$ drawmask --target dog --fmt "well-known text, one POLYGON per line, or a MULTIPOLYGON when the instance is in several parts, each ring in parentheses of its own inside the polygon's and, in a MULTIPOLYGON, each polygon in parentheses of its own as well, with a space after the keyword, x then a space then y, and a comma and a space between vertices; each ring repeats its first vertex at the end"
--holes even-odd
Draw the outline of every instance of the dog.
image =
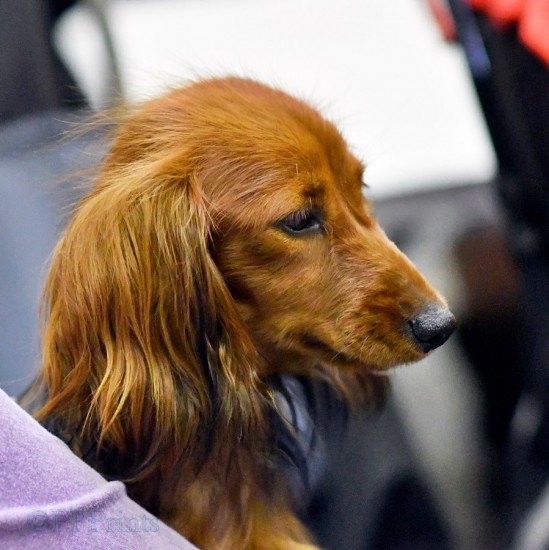
POLYGON ((364 194, 364 166, 350 150, 336 127, 305 102, 253 80, 230 77, 199 81, 143 103, 121 116, 91 192, 81 200, 53 255, 45 290, 42 370, 32 390, 46 396, 35 416, 105 477, 125 481, 130 496, 203 549, 316 549, 294 509, 289 481, 276 457, 280 452, 279 426, 296 435, 281 409, 272 381, 282 374, 322 380, 350 401, 358 395, 372 403, 384 390, 387 371, 398 365, 417 361, 448 340, 456 322, 443 299, 382 231, 364 194))

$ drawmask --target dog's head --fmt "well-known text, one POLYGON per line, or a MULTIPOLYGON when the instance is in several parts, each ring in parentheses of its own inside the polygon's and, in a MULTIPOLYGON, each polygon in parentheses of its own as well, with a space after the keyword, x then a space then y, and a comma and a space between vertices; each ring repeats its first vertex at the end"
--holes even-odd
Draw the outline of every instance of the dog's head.
POLYGON ((203 82, 190 91, 182 90, 179 117, 188 129, 179 139, 194 141, 198 160, 193 172, 208 200, 214 224, 212 247, 214 259, 262 356, 271 370, 304 369, 322 363, 346 369, 379 370, 419 359, 446 341, 456 324, 443 299, 434 291, 408 259, 390 242, 379 225, 364 194, 363 165, 351 152, 337 129, 306 104, 283 93, 251 81, 234 79, 203 82))
POLYGON ((47 320, 44 334, 43 373, 50 396, 39 417, 60 416, 72 430, 85 428, 90 438, 135 459, 136 466, 157 465, 157 456, 173 468, 183 456, 198 458, 191 450, 199 447, 230 456, 227 438, 237 445, 253 444, 261 418, 262 375, 283 371, 306 371, 320 365, 338 371, 373 372, 418 359, 445 341, 455 324, 444 302, 380 229, 363 194, 363 168, 334 126, 306 104, 271 88, 244 79, 213 79, 175 90, 124 115, 93 191, 81 201, 54 255, 45 295, 47 320))

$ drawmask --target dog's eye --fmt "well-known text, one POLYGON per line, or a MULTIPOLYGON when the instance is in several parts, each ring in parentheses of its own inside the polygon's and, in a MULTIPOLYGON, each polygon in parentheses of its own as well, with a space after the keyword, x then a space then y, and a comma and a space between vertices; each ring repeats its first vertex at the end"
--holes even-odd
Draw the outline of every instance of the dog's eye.
POLYGON ((283 231, 291 235, 300 236, 318 232, 323 229, 322 220, 320 214, 314 212, 300 211, 291 214, 279 222, 279 225, 283 231))

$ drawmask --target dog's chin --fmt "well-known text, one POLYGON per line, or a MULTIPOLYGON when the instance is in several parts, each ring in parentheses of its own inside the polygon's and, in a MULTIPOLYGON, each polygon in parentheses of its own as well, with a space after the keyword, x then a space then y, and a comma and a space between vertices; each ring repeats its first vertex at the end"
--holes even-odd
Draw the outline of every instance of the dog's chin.
POLYGON ((395 357, 387 353, 386 348, 382 343, 380 346, 380 350, 375 359, 366 359, 350 354, 346 351, 338 350, 319 339, 309 335, 301 338, 301 343, 311 352, 317 355, 321 362, 335 368, 347 371, 354 370, 370 373, 376 375, 386 376, 401 366, 421 360, 426 354, 414 349, 395 357))

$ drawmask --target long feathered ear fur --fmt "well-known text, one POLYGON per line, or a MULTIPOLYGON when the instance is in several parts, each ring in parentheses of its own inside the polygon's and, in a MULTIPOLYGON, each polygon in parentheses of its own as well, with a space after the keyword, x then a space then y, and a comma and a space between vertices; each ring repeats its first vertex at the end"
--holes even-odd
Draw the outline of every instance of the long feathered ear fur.
POLYGON ((184 164, 185 151, 147 150, 146 137, 135 136, 132 148, 128 149, 128 130, 123 139, 116 142, 91 193, 83 199, 55 251, 44 294, 43 375, 49 399, 37 415, 40 420, 54 422, 78 440, 79 454, 94 453, 104 473, 122 477, 134 488, 140 501, 152 511, 169 515, 170 504, 160 498, 155 483, 140 483, 155 478, 171 481, 209 469, 248 469, 237 462, 261 453, 266 391, 257 377, 257 354, 224 282, 209 254, 212 223, 198 177, 184 164))

